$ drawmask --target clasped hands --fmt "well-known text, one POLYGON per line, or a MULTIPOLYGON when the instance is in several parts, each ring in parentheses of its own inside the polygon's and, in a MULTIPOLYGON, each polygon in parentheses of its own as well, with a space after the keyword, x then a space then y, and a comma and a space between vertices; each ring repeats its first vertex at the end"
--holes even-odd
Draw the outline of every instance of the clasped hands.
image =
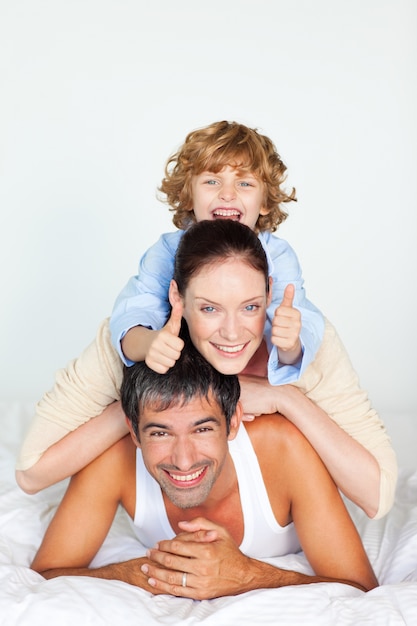
POLYGON ((250 568, 252 560, 241 552, 226 529, 204 518, 200 517, 188 522, 180 522, 180 526, 183 531, 173 539, 160 541, 155 547, 147 551, 148 561, 141 566, 141 571, 147 577, 147 581, 154 594, 167 594, 200 600, 229 595, 236 595, 250 589, 250 568))

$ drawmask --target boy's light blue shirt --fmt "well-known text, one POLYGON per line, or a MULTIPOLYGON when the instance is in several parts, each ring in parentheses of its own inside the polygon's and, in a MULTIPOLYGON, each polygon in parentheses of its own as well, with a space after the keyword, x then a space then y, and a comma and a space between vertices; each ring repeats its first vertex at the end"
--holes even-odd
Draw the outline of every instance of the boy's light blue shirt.
MULTIPOLYGON (((273 279, 273 297, 267 312, 267 319, 265 327, 265 338, 267 342, 269 354, 268 369, 268 379, 271 384, 278 385, 295 382, 314 358, 323 338, 324 328, 324 319, 320 311, 306 298, 301 269, 295 252, 287 242, 267 232, 259 233, 259 237, 267 256, 270 275, 273 279), (290 283, 295 286, 294 306, 300 310, 302 318, 302 328, 300 336, 303 350, 302 358, 298 364, 292 366, 279 364, 277 348, 271 344, 271 324, 275 310, 282 300, 285 287, 290 283)), ((112 340, 123 362, 128 366, 134 363, 126 359, 121 349, 121 340, 129 329, 138 325, 154 329, 162 328, 168 318, 171 309, 168 298, 168 289, 173 275, 175 254, 184 231, 177 231, 163 234, 157 242, 149 248, 140 260, 138 274, 130 279, 116 300, 110 322, 112 340)))

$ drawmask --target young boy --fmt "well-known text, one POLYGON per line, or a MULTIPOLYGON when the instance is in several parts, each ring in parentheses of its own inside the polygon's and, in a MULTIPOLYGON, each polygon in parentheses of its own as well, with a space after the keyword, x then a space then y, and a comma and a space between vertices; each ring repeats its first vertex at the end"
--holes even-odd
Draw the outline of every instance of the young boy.
POLYGON ((182 230, 163 236, 142 258, 138 275, 131 280, 116 302, 110 325, 114 346, 111 342, 108 321, 102 324, 95 340, 80 357, 58 372, 55 387, 38 403, 36 416, 24 443, 17 466, 17 481, 27 492, 34 492, 77 471, 126 433, 122 412, 118 403, 123 361, 128 365, 143 359, 157 372, 162 373, 174 364, 181 351, 181 341, 166 321, 169 315, 168 288, 172 275, 175 252, 184 231, 191 223, 205 219, 237 219, 257 232, 267 254, 273 283, 273 299, 268 311, 268 322, 265 330, 269 349, 268 378, 272 385, 290 383, 296 385, 331 417, 327 422, 316 424, 296 424, 320 453, 337 484, 342 455, 349 460, 351 471, 345 492, 372 517, 384 516, 392 504, 397 472, 395 457, 383 425, 358 382, 347 355, 334 329, 305 297, 301 272, 296 255, 288 244, 271 234, 287 216, 280 204, 295 200, 295 190, 288 194, 282 190, 286 168, 271 141, 253 130, 237 123, 219 122, 189 134, 180 150, 169 159, 161 187, 174 214, 173 223, 182 230), (373 473, 375 477, 374 487, 364 500, 356 494, 363 474, 373 473))

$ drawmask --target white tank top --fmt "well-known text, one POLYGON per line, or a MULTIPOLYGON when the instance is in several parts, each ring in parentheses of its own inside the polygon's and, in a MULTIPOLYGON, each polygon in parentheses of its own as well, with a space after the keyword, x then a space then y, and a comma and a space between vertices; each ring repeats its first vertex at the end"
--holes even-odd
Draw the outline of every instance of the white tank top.
MULTIPOLYGON (((244 536, 239 549, 246 555, 255 558, 269 558, 299 552, 300 546, 294 524, 291 523, 284 527, 280 526, 276 520, 271 507, 255 452, 243 423, 236 438, 229 442, 229 450, 234 463, 237 476, 244 523, 244 536)), ((136 504, 135 515, 132 526, 137 537, 145 547, 152 547, 160 540, 173 538, 176 534, 169 523, 159 485, 150 475, 143 463, 141 451, 137 448, 136 461, 136 504)))

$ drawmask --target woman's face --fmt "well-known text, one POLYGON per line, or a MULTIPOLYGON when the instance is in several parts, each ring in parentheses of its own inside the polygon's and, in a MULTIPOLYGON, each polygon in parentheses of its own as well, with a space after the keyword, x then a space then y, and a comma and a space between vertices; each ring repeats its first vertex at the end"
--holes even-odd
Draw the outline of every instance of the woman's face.
MULTIPOLYGON (((240 259, 227 259, 205 266, 192 277, 182 298, 183 307, 183 316, 187 322, 191 339, 198 350, 219 372, 226 374, 237 374, 243 370, 262 342, 266 317, 266 311, 270 298, 267 293, 264 274, 240 259)), ((180 298, 174 280, 170 292, 173 299, 180 298)))

